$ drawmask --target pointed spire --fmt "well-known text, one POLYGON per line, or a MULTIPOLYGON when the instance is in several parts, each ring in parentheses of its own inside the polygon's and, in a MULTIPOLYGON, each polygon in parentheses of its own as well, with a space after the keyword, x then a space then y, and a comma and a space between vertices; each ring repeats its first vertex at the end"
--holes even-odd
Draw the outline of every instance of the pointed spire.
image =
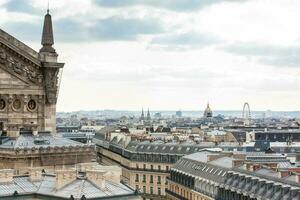
POLYGON ((150 120, 151 118, 150 112, 148 107, 147 117, 147 120, 150 120))
POLYGON ((144 120, 144 111, 142 107, 141 120, 144 120))
POLYGON ((55 53, 55 49, 51 46, 54 44, 53 30, 52 26, 52 22, 51 15, 49 13, 49 5, 48 3, 47 13, 44 18, 44 23, 43 28, 42 39, 41 43, 43 47, 40 49, 40 53, 41 52, 55 53))

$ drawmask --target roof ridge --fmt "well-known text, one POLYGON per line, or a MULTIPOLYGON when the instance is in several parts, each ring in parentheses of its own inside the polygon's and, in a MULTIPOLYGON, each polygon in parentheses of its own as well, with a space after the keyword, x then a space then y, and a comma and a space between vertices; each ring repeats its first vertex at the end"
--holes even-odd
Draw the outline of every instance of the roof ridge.
POLYGON ((36 59, 39 59, 39 53, 30 47, 13 36, 6 32, 2 29, 0 27, 0 39, 2 39, 7 42, 11 45, 17 48, 22 50, 22 54, 23 53, 27 54, 36 59))

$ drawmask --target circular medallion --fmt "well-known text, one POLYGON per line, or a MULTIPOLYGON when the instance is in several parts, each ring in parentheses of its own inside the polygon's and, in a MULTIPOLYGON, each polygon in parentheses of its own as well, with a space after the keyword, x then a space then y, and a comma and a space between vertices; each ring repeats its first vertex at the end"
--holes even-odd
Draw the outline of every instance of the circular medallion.
POLYGON ((13 107, 16 111, 17 110, 21 109, 21 104, 22 104, 20 100, 21 99, 15 99, 13 102, 13 107))
POLYGON ((36 108, 36 102, 35 101, 31 99, 28 103, 28 105, 27 105, 29 110, 35 110, 36 108))
POLYGON ((0 99, 0 110, 4 110, 6 106, 6 101, 5 103, 4 99, 0 99))

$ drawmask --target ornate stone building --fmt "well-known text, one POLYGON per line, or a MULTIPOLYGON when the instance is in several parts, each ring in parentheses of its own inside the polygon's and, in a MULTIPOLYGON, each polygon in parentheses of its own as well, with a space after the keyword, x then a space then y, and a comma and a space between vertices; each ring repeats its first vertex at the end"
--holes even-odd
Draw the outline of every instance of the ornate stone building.
POLYGON ((21 170, 27 167, 36 167, 41 166, 45 169, 58 169, 72 166, 77 163, 89 162, 95 158, 94 149, 94 145, 87 145, 64 138, 56 134, 56 105, 58 94, 61 70, 65 64, 57 62, 58 55, 53 47, 54 41, 51 17, 49 10, 45 16, 41 45, 42 43, 42 48, 37 52, 7 33, 0 29, 0 136, 0 168, 12 168, 16 170, 21 170))
POLYGON ((12 36, 0 29, 0 132, 10 137, 18 137, 22 131, 32 132, 34 134, 45 131, 55 132, 56 108, 57 97, 59 86, 59 72, 65 64, 57 62, 58 55, 52 45, 54 44, 51 17, 48 12, 45 16, 42 39, 42 47, 38 53, 12 36))

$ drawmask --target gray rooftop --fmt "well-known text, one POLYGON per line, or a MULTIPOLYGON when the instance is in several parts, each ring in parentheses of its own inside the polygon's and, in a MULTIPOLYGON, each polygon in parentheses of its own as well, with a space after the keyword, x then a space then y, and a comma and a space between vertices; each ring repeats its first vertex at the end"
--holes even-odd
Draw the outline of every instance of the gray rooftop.
POLYGON ((38 148, 42 146, 43 147, 52 147, 73 146, 84 146, 84 144, 68 139, 62 137, 58 135, 48 134, 41 134, 37 136, 29 135, 20 135, 18 138, 14 139, 10 139, 6 141, 1 145, 0 144, 0 149, 3 148, 9 148, 13 149, 22 148, 30 148, 34 147, 38 148))
POLYGON ((26 194, 37 194, 54 197, 69 198, 72 194, 75 199, 80 198, 84 195, 87 199, 92 198, 108 197, 134 194, 134 190, 120 183, 116 183, 108 181, 106 181, 105 189, 101 189, 87 179, 77 179, 62 188, 57 190, 55 186, 55 181, 56 177, 52 175, 43 175, 42 181, 31 182, 27 176, 19 176, 14 177, 12 183, 4 183, 0 184, 0 196, 11 196, 16 190, 19 195, 26 194))

